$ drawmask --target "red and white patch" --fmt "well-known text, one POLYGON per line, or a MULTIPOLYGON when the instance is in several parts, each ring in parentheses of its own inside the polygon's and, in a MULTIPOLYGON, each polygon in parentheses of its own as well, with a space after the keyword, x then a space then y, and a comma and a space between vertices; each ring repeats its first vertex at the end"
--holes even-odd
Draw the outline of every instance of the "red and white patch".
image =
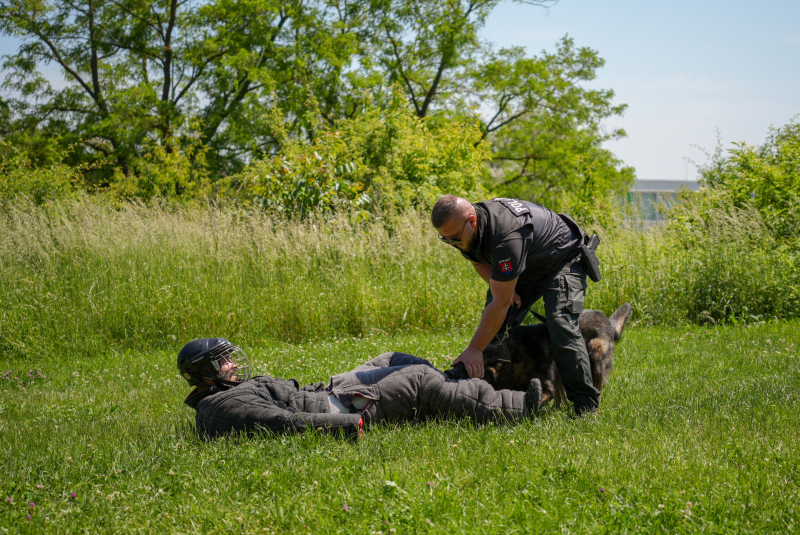
POLYGON ((510 261, 505 261, 500 263, 500 269, 502 274, 506 275, 510 274, 513 270, 512 265, 510 261))

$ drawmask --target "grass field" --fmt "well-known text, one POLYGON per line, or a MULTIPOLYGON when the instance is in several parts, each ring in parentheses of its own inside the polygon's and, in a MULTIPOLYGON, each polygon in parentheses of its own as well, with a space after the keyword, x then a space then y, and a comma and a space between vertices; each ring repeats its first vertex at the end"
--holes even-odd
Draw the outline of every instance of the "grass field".
MULTIPOLYGON (((546 533, 790 533, 796 530, 800 504, 798 433, 800 426, 800 331, 796 321, 748 326, 664 328, 629 325, 616 353, 616 369, 605 391, 597 420, 571 421, 566 410, 551 408, 534 420, 515 426, 473 426, 467 422, 435 422, 374 429, 359 443, 317 435, 264 438, 234 438, 204 444, 193 434, 193 411, 181 403, 189 389, 174 368, 176 348, 148 353, 108 350, 92 355, 41 354, 23 361, 0 356, 0 532, 5 533, 546 533)), ((456 335, 404 334, 322 339, 302 345, 278 344, 245 346, 258 373, 297 378, 301 383, 322 380, 389 349, 411 352, 441 367, 462 349, 467 332, 456 335)))

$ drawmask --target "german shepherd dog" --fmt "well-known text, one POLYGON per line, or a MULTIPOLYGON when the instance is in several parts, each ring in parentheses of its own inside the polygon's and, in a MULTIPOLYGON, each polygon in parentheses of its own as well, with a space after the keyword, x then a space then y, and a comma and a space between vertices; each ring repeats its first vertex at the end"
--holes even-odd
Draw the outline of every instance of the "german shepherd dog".
MULTIPOLYGON (((542 387, 542 406, 554 399, 558 406, 567 399, 551 353, 550 336, 545 323, 538 324, 518 326, 508 331, 508 335, 503 342, 490 344, 484 351, 484 379, 496 389, 527 390, 531 379, 539 377, 542 387)), ((581 313, 578 320, 579 328, 587 347, 594 386, 601 392, 613 368, 613 357, 614 343, 621 339, 622 332, 631 312, 632 306, 626 303, 620 307, 608 318, 601 312, 587 309, 581 313)), ((450 379, 464 379, 469 377, 464 364, 460 363, 444 372, 450 379)), ((536 315, 541 320, 545 319, 536 315)))

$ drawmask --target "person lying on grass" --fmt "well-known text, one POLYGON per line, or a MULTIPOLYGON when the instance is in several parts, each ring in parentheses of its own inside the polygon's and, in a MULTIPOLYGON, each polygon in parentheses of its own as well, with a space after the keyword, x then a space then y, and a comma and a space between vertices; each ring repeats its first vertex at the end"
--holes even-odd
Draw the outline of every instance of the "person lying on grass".
POLYGON ((353 438, 360 438, 364 425, 424 419, 434 417, 470 418, 480 423, 495 419, 516 421, 537 413, 541 404, 541 382, 533 378, 527 391, 495 390, 484 380, 451 380, 425 360, 408 354, 397 352, 384 353, 348 372, 332 376, 327 386, 321 382, 300 387, 298 381, 261 376, 250 378, 250 368, 246 353, 223 338, 194 339, 179 351, 177 362, 180 373, 194 389, 185 400, 186 404, 196 410, 196 429, 202 437, 213 438, 232 432, 251 432, 261 428, 277 434, 300 433, 310 429, 342 433, 353 438))

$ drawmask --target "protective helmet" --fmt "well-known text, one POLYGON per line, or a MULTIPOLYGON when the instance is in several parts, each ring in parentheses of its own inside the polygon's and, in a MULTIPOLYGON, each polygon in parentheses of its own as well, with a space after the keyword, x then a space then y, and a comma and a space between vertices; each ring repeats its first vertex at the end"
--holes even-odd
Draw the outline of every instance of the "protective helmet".
POLYGON ((179 353, 177 363, 180 374, 186 379, 190 386, 195 386, 202 380, 211 380, 218 384, 229 385, 236 384, 250 379, 250 368, 247 356, 241 349, 222 338, 205 338, 194 340, 186 344, 179 353))

